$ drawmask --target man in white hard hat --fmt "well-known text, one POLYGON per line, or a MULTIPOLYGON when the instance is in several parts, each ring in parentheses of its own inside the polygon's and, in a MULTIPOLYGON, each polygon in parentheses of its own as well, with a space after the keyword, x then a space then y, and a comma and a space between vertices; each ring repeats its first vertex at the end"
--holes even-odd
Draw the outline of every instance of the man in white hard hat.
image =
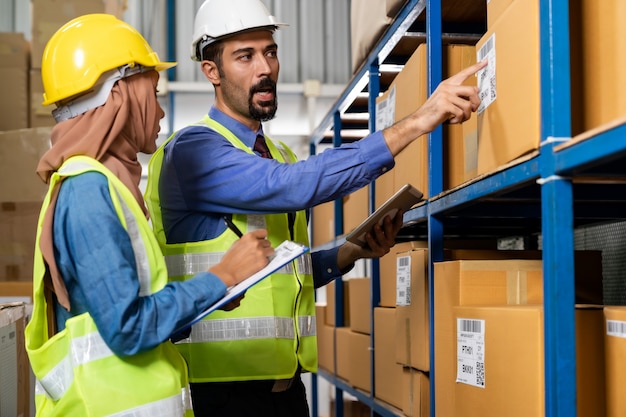
MULTIPOLYGON (((155 154, 150 163, 149 185, 146 196, 154 225, 166 256, 183 258, 184 266, 170 273, 170 279, 179 280, 194 272, 199 259, 216 259, 238 237, 224 224, 224 215, 244 232, 260 227, 268 229, 268 237, 274 246, 286 239, 308 244, 306 211, 315 205, 340 198, 365 186, 394 166, 394 156, 418 137, 431 131, 444 121, 459 123, 467 120, 480 103, 476 88, 460 85, 485 64, 476 65, 443 82, 421 108, 396 125, 351 144, 347 144, 301 161, 284 144, 272 142, 263 132, 262 122, 273 118, 277 109, 276 85, 280 68, 273 32, 284 24, 271 15, 260 0, 206 0, 196 14, 191 58, 200 62, 203 73, 215 88, 215 103, 202 120, 173 134, 155 154)), ((189 336, 176 345, 188 362, 194 409, 197 416, 309 416, 308 407, 300 373, 317 371, 314 291, 350 270, 357 259, 379 257, 388 253, 402 224, 401 212, 366 235, 367 247, 361 247, 348 242, 337 248, 316 252, 277 272, 248 291, 240 306, 232 311, 212 314, 194 326, 189 336)))

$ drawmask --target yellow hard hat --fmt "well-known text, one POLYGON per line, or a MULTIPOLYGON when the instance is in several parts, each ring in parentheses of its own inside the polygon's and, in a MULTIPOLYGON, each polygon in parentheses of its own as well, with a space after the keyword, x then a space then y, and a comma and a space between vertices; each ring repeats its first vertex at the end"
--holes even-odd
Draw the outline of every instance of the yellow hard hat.
POLYGON ((162 62, 142 35, 133 27, 110 14, 89 14, 75 18, 60 28, 49 40, 44 50, 41 69, 44 94, 43 106, 60 102, 88 92, 94 87, 103 74, 123 66, 134 67, 138 65, 159 71, 175 66, 177 62, 162 62))

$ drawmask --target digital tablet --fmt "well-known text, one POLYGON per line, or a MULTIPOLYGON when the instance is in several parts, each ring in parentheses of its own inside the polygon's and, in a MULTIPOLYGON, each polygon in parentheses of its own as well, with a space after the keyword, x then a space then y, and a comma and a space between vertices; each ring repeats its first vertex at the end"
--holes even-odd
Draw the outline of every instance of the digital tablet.
POLYGON ((410 184, 406 184, 401 188, 353 230, 346 235, 346 240, 363 247, 367 244, 365 240, 365 234, 373 228, 375 224, 382 224, 384 218, 389 215, 393 218, 399 210, 405 212, 423 199, 423 193, 410 184))

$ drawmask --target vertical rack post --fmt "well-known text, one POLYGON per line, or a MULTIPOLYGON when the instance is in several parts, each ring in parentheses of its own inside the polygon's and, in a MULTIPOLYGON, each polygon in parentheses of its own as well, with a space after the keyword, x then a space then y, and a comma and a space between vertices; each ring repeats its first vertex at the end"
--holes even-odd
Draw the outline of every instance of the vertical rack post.
MULTIPOLYGON (((443 225, 439 219, 431 215, 427 206, 428 248, 428 275, 429 307, 429 343, 431 347, 430 352, 430 411, 431 417, 435 417, 436 413, 435 406, 435 386, 436 370, 434 364, 434 357, 435 351, 434 342, 434 262, 443 259, 443 225)), ((427 75, 429 97, 442 80, 442 33, 441 0, 428 0, 426 6, 427 75)), ((443 191, 443 130, 440 125, 428 136, 429 172, 429 197, 438 194, 443 191)))
POLYGON ((569 50, 569 15, 568 0, 549 0, 540 2, 540 45, 541 115, 542 124, 540 153, 542 228, 543 246, 544 316, 545 409, 547 417, 576 417, 576 405, 575 295, 574 269, 573 200, 572 184, 570 179, 555 175, 553 149, 555 145, 570 138, 571 133, 570 61, 569 50))

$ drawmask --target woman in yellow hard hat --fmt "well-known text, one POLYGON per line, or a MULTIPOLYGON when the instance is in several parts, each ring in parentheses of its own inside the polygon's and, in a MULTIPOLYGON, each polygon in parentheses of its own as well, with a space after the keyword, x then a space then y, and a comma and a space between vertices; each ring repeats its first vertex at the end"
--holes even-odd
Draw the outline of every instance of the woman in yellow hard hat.
POLYGON ((77 18, 67 23, 52 36, 45 49, 42 64, 45 105, 55 104, 54 116, 57 122, 52 131, 50 150, 40 160, 36 173, 50 186, 39 217, 35 253, 33 314, 26 330, 26 347, 37 382, 36 405, 38 416, 192 416, 185 361, 169 341, 171 335, 224 295, 228 286, 235 284, 265 266, 274 250, 266 239, 267 231, 259 230, 244 235, 217 262, 207 264, 204 272, 187 281, 167 283, 167 268, 147 218, 147 211, 139 188, 141 166, 137 159, 137 152, 151 153, 155 151, 160 119, 165 115, 157 100, 158 71, 172 67, 176 63, 162 62, 146 41, 134 28, 111 15, 93 14, 77 18))

